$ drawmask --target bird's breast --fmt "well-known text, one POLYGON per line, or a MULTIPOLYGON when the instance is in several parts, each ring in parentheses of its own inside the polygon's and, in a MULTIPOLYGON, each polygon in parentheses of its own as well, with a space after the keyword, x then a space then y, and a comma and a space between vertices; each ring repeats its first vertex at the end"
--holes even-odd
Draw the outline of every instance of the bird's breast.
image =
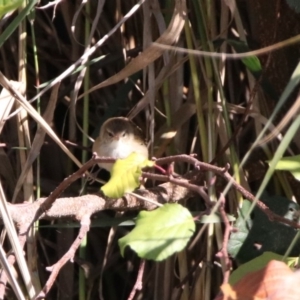
POLYGON ((111 157, 117 159, 122 159, 128 157, 131 153, 135 151, 134 147, 131 146, 128 142, 126 143, 121 140, 114 140, 116 141, 112 141, 110 144, 100 145, 100 150, 101 156, 106 156, 111 157))

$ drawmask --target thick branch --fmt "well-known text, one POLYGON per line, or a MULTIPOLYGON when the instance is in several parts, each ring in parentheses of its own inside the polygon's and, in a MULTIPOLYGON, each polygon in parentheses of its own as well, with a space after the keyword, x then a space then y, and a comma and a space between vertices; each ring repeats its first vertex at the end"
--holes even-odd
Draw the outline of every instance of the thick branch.
MULTIPOLYGON (((205 201, 207 208, 211 208, 213 204, 208 197, 204 188, 199 185, 199 170, 210 171, 230 182, 234 188, 243 194, 243 196, 256 204, 271 220, 275 220, 292 226, 295 228, 300 228, 300 224, 288 220, 272 212, 268 207, 235 181, 228 171, 228 166, 222 168, 199 161, 193 157, 185 155, 171 157, 157 160, 156 164, 165 164, 174 161, 183 161, 194 165, 196 170, 187 174, 185 178, 179 177, 173 177, 172 174, 164 175, 160 175, 148 173, 143 173, 144 177, 168 182, 154 188, 139 190, 134 193, 152 200, 152 203, 140 199, 132 194, 128 194, 118 199, 107 199, 101 195, 88 195, 70 198, 56 198, 66 186, 72 183, 74 179, 78 178, 83 175, 87 168, 95 162, 94 158, 90 161, 81 169, 76 172, 67 179, 47 198, 42 198, 33 203, 8 205, 9 211, 14 222, 23 228, 26 224, 30 224, 35 218, 44 219, 71 218, 81 222, 81 229, 77 238, 68 252, 53 266, 49 280, 39 296, 44 296, 48 292, 61 268, 68 260, 72 258, 80 243, 81 239, 89 229, 89 219, 92 214, 105 210, 125 211, 134 210, 150 210, 157 207, 153 202, 157 202, 162 204, 170 202, 176 202, 187 199, 196 193, 205 201)), ((220 211, 227 228, 223 243, 224 248, 227 243, 230 231, 230 226, 228 226, 225 212, 222 206, 220 211)), ((26 238, 25 230, 20 230, 20 234, 26 238)), ((223 255, 228 258, 227 252, 223 251, 223 255)))
MULTIPOLYGON (((100 195, 86 195, 77 197, 59 198, 55 201, 49 209, 40 215, 39 219, 45 219, 70 218, 78 220, 81 220, 83 215, 89 214, 91 215, 100 211, 111 209, 117 211, 142 210, 140 209, 151 210, 157 207, 154 204, 141 200, 131 195, 127 195, 115 200, 107 199, 99 194, 100 195)), ((169 183, 165 183, 157 187, 145 190, 138 190, 135 193, 160 203, 177 202, 182 199, 186 199, 193 194, 186 188, 169 183)), ((46 198, 42 198, 33 203, 17 204, 8 204, 8 207, 13 220, 17 224, 30 224, 46 198)))

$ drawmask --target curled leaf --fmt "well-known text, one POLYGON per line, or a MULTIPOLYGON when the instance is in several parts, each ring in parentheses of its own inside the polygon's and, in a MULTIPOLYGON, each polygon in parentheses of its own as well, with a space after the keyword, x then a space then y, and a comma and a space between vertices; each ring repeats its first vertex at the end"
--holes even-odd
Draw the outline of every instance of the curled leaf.
POLYGON ((142 173, 142 169, 146 167, 152 167, 154 164, 154 162, 147 159, 142 155, 134 152, 130 154, 127 158, 123 159, 118 159, 114 164, 111 173, 111 178, 106 184, 101 187, 102 192, 108 197, 113 198, 120 198, 126 193, 130 192, 139 187, 140 183, 140 178, 142 173))

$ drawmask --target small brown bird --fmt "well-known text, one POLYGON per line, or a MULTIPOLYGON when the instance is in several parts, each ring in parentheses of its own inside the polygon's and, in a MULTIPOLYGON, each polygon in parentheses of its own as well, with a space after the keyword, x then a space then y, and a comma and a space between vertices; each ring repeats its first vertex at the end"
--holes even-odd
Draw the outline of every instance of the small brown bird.
MULTIPOLYGON (((95 141, 93 145, 92 151, 97 153, 98 156, 103 157, 111 157, 117 159, 122 159, 128 157, 131 153, 135 152, 142 155, 147 159, 148 157, 148 151, 141 129, 137 126, 130 120, 128 118, 120 117, 115 117, 107 120, 101 127, 99 137, 95 141)), ((111 171, 113 164, 111 163, 99 163, 98 165, 106 170, 111 171)))

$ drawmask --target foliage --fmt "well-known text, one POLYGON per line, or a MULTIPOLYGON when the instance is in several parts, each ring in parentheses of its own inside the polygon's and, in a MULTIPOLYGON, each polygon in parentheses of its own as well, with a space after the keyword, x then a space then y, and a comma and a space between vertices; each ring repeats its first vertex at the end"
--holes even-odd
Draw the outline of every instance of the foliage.
POLYGON ((263 254, 244 264, 243 264, 234 271, 232 273, 230 277, 229 282, 232 286, 233 285, 243 278, 248 274, 261 269, 267 265, 271 260, 283 261, 289 265, 289 267, 293 267, 296 266, 297 262, 297 258, 287 259, 286 259, 282 256, 272 252, 264 252, 263 254))
MULTIPOLYGON (((238 231, 231 234, 230 240, 228 246, 229 253, 240 263, 244 263, 266 252, 273 252, 281 255, 285 255, 289 246, 297 235, 297 230, 289 226, 271 220, 257 207, 255 207, 251 214, 251 217, 247 218, 248 213, 251 208, 251 204, 249 201, 245 200, 239 214, 239 217, 235 225, 238 231)), ((272 196, 264 194, 261 199, 271 210, 289 220, 295 221, 299 223, 298 210, 299 212, 299 205, 283 197, 276 196, 272 196)), ((290 256, 297 256, 300 251, 300 242, 298 239, 294 245, 292 253, 289 253, 290 256)))
MULTIPOLYGON (((26 285, 15 280, 7 263, 12 290, 6 289, 7 298, 34 298, 53 273, 54 264, 69 251, 78 231, 82 247, 75 253, 74 264, 68 263, 60 272, 45 299, 128 299, 141 267, 136 255, 129 251, 122 257, 116 241, 120 243, 122 253, 128 245, 141 257, 165 261, 145 263, 144 276, 138 278, 143 286, 136 297, 143 299, 199 299, 210 300, 218 294, 223 278, 227 278, 230 270, 226 254, 227 233, 231 234, 228 248, 234 265, 246 262, 270 250, 284 255, 287 251, 297 256, 300 250, 295 227, 299 217, 299 184, 288 171, 298 179, 299 127, 300 123, 298 86, 300 80, 299 47, 299 1, 231 1, 178 0, 153 2, 149 1, 41 1, 4 1, 0 2, 1 26, 0 81, 5 86, 1 74, 24 85, 11 83, 24 97, 13 105, 8 91, 2 90, 0 105, 1 160, 0 169, 0 208, 8 234, 0 250, 1 262, 5 267, 5 258, 12 246, 17 258, 17 269, 26 285), (17 236, 5 202, 28 204, 41 197, 47 197, 93 155, 89 150, 102 124, 108 117, 130 116, 141 129, 149 142, 151 157, 159 158, 180 154, 195 154, 200 161, 228 170, 236 182, 250 192, 257 191, 257 197, 286 220, 295 222, 294 227, 269 219, 257 204, 254 208, 239 191, 212 172, 181 160, 170 166, 167 162, 165 175, 153 174, 153 179, 148 179, 143 194, 153 187, 161 197, 170 191, 160 181, 179 188, 187 184, 197 194, 181 200, 181 205, 169 204, 152 212, 140 211, 151 204, 127 207, 124 199, 107 201, 104 205, 110 211, 102 211, 93 216, 98 227, 88 229, 90 220, 86 220, 89 202, 82 206, 79 213, 76 206, 70 208, 69 217, 80 222, 79 228, 65 228, 65 221, 61 219, 63 208, 57 214, 57 222, 45 220, 36 223, 31 231, 17 236), (152 244, 143 230, 152 237, 162 239, 168 231, 177 247, 153 255, 152 244), (137 225, 134 229, 119 222, 106 222, 114 210, 123 212, 125 220, 135 220, 138 209, 137 225), (28 242, 23 252, 16 244, 26 236, 28 242), (230 232, 229 221, 237 231, 230 232), (197 173, 184 177, 191 170, 197 173), (80 235, 85 228, 89 234, 80 235), (161 290, 162 281, 167 288, 161 290), (175 226, 166 228, 173 221, 175 226)), ((117 198, 127 191, 127 179, 131 190, 138 187, 144 161, 116 171, 121 180, 113 178, 101 189, 112 198, 117 198)), ((99 192, 99 183, 87 185, 84 177, 63 190, 63 197, 75 197, 99 192)), ((98 179, 106 182, 109 175, 101 170, 98 179)), ((0 299, 5 295, 0 286, 0 299)), ((47 217, 47 209, 40 212, 47 217)), ((177 189, 171 196, 176 199, 177 189)))
POLYGON ((287 4, 294 10, 296 11, 294 12, 300 13, 300 6, 299 1, 295 0, 286 0, 287 4))
POLYGON ((22 5, 23 1, 21 0, 1 0, 0 3, 0 18, 2 18, 2 16, 8 13, 10 13, 14 11, 16 9, 22 5))
POLYGON ((285 157, 279 160, 275 168, 277 170, 283 170, 291 172, 291 173, 299 182, 300 178, 300 155, 295 155, 297 156, 293 156, 285 157))
POLYGON ((106 184, 101 187, 101 189, 106 196, 112 198, 121 198, 124 194, 132 191, 140 185, 140 181, 142 173, 142 169, 146 167, 152 167, 155 163, 144 158, 144 156, 134 152, 124 159, 118 159, 114 164, 112 168, 110 180, 106 184))
POLYGON ((122 255, 124 255, 124 251, 127 246, 129 246, 142 258, 151 260, 160 261, 165 259, 176 252, 180 251, 185 248, 187 243, 195 231, 195 225, 192 217, 189 211, 185 208, 178 204, 166 204, 163 206, 152 212, 141 211, 137 217, 135 228, 127 235, 119 240, 119 247, 120 245, 122 255))
POLYGON ((256 271, 248 274, 241 279, 234 285, 224 284, 221 288, 225 297, 217 297, 216 300, 228 298, 240 300, 245 299, 265 299, 267 298, 275 300, 284 299, 297 299, 298 295, 298 290, 296 287, 299 283, 299 275, 297 272, 293 272, 287 267, 285 263, 275 260, 269 261, 265 267, 261 267, 256 271))

